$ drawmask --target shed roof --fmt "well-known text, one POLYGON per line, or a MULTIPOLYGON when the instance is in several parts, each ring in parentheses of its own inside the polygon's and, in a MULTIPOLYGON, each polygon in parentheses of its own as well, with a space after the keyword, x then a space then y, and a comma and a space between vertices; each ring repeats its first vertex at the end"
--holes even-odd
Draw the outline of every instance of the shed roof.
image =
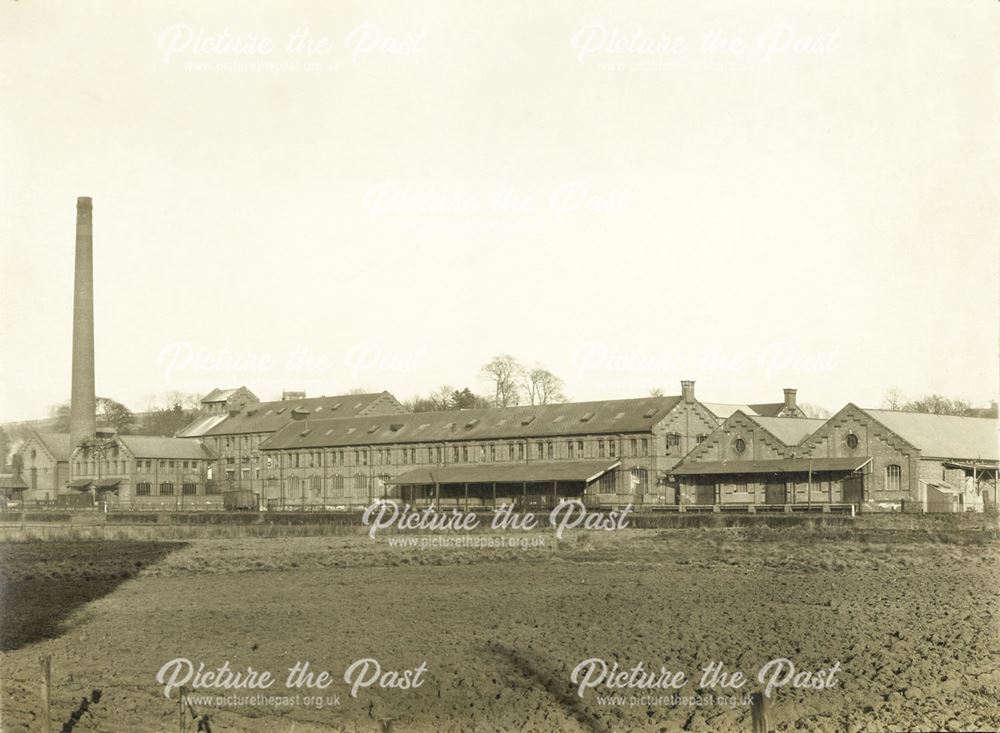
POLYGON ((648 431, 670 413, 682 399, 677 396, 545 405, 427 412, 345 419, 298 421, 283 428, 260 447, 265 450, 451 441, 551 437, 565 435, 632 433, 648 431))
POLYGON ((0 489, 27 489, 28 487, 27 483, 18 475, 11 473, 0 473, 0 489))
POLYGON ((212 415, 201 416, 177 432, 175 437, 191 438, 192 437, 199 437, 220 423, 228 418, 228 414, 216 414, 212 415))
POLYGON ((423 485, 466 483, 522 483, 556 481, 567 481, 590 482, 620 465, 620 461, 562 461, 441 467, 434 469, 421 468, 412 470, 392 479, 387 483, 423 485))
POLYGON ((970 417, 875 409, 863 409, 864 412, 921 451, 922 457, 929 458, 975 459, 1000 460, 1000 448, 998 444, 1000 421, 993 418, 970 417))
POLYGON ((858 469, 870 461, 870 457, 858 458, 813 458, 779 459, 748 461, 696 462, 683 463, 670 471, 673 475, 714 475, 784 473, 833 472, 851 472, 858 469))

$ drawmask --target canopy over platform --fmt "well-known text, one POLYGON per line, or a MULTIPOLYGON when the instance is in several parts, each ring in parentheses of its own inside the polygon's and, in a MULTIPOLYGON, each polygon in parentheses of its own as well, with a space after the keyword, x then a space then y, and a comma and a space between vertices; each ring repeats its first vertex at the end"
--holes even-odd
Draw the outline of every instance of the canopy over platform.
POLYGON ((557 482, 591 482, 621 465, 621 461, 564 461, 460 466, 451 466, 429 469, 414 469, 390 480, 389 484, 400 485, 470 484, 557 482))
POLYGON ((946 461, 942 464, 947 468, 957 468, 972 471, 979 471, 977 472, 989 471, 998 472, 998 464, 994 461, 987 461, 982 463, 970 461, 946 461))
POLYGON ((677 476, 696 475, 764 474, 823 472, 852 472, 858 470, 871 461, 871 457, 853 458, 778 459, 751 461, 693 462, 674 468, 670 473, 677 476))
POLYGON ((93 485, 93 481, 90 479, 82 478, 80 479, 76 479, 69 482, 68 488, 80 490, 89 490, 93 485))

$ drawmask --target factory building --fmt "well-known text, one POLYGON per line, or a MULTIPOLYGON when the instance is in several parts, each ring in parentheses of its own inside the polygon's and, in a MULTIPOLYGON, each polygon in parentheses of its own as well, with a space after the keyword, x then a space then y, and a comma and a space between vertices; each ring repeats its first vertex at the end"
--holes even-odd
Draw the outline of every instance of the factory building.
POLYGON ((221 490, 213 480, 215 457, 201 442, 186 439, 131 435, 110 435, 97 438, 75 449, 70 458, 71 474, 66 493, 72 497, 80 497, 83 503, 92 500, 106 503, 113 508, 117 507, 141 510, 170 510, 222 508, 221 490))
POLYGON ((987 504, 996 502, 997 470, 1000 457, 996 419, 861 408, 849 403, 803 443, 803 454, 816 458, 854 458, 860 456, 871 459, 863 485, 863 503, 866 508, 880 510, 941 511, 947 496, 954 496, 954 510, 981 509, 987 504))
POLYGON ((684 381, 679 396, 420 413, 346 419, 327 419, 305 414, 262 444, 262 502, 272 507, 308 505, 358 505, 379 498, 399 498, 416 503, 438 500, 459 505, 490 505, 496 501, 518 500, 529 505, 546 505, 561 498, 576 497, 595 503, 674 504, 676 487, 668 481, 669 472, 689 450, 715 430, 719 420, 694 397, 694 382, 684 381))
POLYGON ((231 412, 241 410, 248 405, 258 403, 259 399, 248 389, 244 385, 236 388, 222 389, 216 388, 202 398, 200 402, 202 407, 201 411, 205 415, 227 415, 231 412))
POLYGON ((224 490, 245 490, 262 494, 264 465, 260 451, 260 445, 275 433, 291 423, 304 419, 350 418, 365 416, 405 414, 407 410, 393 395, 384 391, 379 393, 353 394, 290 399, 268 402, 253 402, 242 408, 201 416, 176 434, 178 438, 193 439, 202 443, 215 455, 214 478, 224 490))
POLYGON ((849 505, 858 510, 893 511, 981 511, 997 501, 998 444, 996 419, 863 409, 850 403, 827 421, 753 416, 736 411, 673 472, 680 485, 681 503, 694 506, 749 507, 780 505, 790 510, 817 505, 849 505))
POLYGON ((802 443, 825 424, 825 420, 794 417, 769 417, 747 414, 738 410, 699 446, 694 449, 673 472, 680 485, 680 505, 701 507, 712 506, 768 507, 800 504, 804 506, 860 502, 860 471, 871 459, 803 457, 802 443))
POLYGON ((54 500, 65 488, 70 478, 70 435, 66 433, 54 433, 32 430, 15 453, 15 464, 19 470, 21 479, 25 485, 23 499, 33 501, 45 501, 54 500))

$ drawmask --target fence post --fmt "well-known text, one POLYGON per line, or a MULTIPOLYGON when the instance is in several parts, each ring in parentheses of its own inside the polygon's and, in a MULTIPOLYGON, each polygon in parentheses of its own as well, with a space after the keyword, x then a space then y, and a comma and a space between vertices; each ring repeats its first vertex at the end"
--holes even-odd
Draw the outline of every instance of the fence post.
POLYGON ((51 654, 45 654, 40 657, 41 677, 40 695, 41 697, 41 729, 42 733, 51 733, 50 706, 51 670, 51 654))
POLYGON ((774 733, 769 718, 769 706, 768 699, 760 692, 755 692, 751 694, 751 708, 753 733, 774 733))

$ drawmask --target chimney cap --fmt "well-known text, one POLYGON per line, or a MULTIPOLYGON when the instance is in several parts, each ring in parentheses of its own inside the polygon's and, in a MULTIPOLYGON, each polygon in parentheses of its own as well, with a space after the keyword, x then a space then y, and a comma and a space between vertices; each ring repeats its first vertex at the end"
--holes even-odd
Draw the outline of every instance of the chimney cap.
POLYGON ((77 198, 77 204, 78 208, 88 208, 92 207, 92 197, 88 196, 81 196, 77 198))

